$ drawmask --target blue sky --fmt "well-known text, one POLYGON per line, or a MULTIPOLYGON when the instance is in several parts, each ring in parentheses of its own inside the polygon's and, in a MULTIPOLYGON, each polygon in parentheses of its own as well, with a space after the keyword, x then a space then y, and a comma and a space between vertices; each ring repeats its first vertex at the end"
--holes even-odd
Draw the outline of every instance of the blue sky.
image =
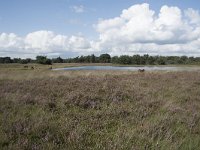
POLYGON ((182 9, 189 8, 200 9, 200 1, 196 0, 183 0, 185 1, 177 0, 167 0, 163 1, 153 0, 0 0, 0 32, 5 32, 9 33, 12 32, 22 36, 30 32, 41 30, 49 30, 53 31, 57 33, 70 35, 73 34, 77 34, 80 32, 85 35, 93 37, 96 33, 92 25, 96 23, 99 18, 111 18, 119 15, 123 9, 127 8, 135 4, 144 3, 144 2, 149 3, 151 8, 158 11, 162 5, 177 6, 182 9), (85 13, 75 13, 70 7, 84 5, 85 13))
MULTIPOLYGON (((5 33, 7 34, 14 33, 17 37, 24 38, 30 33, 38 31, 50 31, 57 35, 74 36, 87 38, 90 42, 96 40, 100 40, 100 36, 106 33, 99 32, 94 26, 99 24, 99 20, 114 19, 112 18, 118 17, 122 14, 122 10, 127 9, 134 5, 146 3, 149 4, 149 9, 154 11, 158 18, 160 10, 164 5, 170 6, 174 6, 180 9, 183 13, 185 9, 192 8, 193 10, 200 11, 200 1, 196 0, 166 0, 164 1, 152 0, 97 0, 36 0, 0 0, 0 34, 5 33)), ((4 49, 3 55, 7 55, 4 49)), ((48 55, 47 50, 43 53, 48 55)), ((61 52, 54 52, 60 55, 61 52)), ((76 54, 84 54, 82 50, 82 52, 76 54)), ((108 53, 113 53, 113 51, 108 51, 108 53)), ((0 47, 0 52, 3 51, 0 47)), ((100 48, 104 50, 104 47, 100 48)), ((98 52, 101 50, 97 50, 98 52)), ((110 47, 107 48, 110 49, 110 47)), ((53 53, 53 51, 50 52, 53 53)))

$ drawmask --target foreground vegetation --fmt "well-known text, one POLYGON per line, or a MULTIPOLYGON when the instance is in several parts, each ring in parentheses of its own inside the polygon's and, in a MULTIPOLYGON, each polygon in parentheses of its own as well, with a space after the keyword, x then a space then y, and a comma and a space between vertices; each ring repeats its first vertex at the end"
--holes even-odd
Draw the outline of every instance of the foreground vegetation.
MULTIPOLYGON (((54 71, 48 70, 48 66, 43 66, 37 65, 37 69, 24 69, 24 65, 0 65, 0 149, 198 149, 200 145, 200 72, 148 72, 142 73, 126 71, 127 72, 109 71, 104 72, 100 71, 54 71)), ((52 67, 59 67, 63 64, 57 64, 52 67)))

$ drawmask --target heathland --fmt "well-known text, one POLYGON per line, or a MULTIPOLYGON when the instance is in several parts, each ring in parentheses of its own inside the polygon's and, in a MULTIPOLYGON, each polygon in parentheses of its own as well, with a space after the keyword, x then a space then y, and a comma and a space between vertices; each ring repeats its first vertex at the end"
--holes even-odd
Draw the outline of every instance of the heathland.
MULTIPOLYGON (((188 72, 190 71, 168 72, 163 71, 151 72, 111 71, 53 71, 49 69, 52 66, 44 65, 29 64, 25 66, 18 64, 0 64, 0 149, 100 149, 182 149, 199 149, 200 145, 200 71, 188 72)), ((81 64, 54 64, 52 68, 76 65, 77 66, 81 64)))

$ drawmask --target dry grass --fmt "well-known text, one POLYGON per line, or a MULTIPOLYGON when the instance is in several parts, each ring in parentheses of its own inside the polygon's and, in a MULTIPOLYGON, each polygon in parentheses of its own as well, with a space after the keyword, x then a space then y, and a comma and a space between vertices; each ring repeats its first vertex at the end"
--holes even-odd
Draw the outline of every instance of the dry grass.
POLYGON ((144 73, 108 71, 104 72, 100 71, 69 71, 53 72, 46 69, 35 70, 9 69, 3 68, 0 73, 0 149, 198 149, 200 145, 200 72, 148 72, 144 73))

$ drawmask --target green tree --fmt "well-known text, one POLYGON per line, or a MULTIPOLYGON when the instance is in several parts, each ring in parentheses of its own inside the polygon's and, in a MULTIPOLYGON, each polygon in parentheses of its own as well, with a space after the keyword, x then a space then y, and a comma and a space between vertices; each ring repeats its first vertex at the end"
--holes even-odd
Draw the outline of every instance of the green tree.
POLYGON ((111 61, 111 56, 108 54, 101 54, 99 58, 99 61, 102 63, 110 63, 111 61))
POLYGON ((52 60, 54 64, 55 63, 63 63, 64 61, 60 56, 52 60))
POLYGON ((23 59, 19 62, 22 64, 27 64, 28 62, 28 60, 27 59, 23 59))
POLYGON ((188 57, 186 56, 181 56, 180 58, 180 62, 179 60, 180 64, 187 64, 188 60, 188 57))
POLYGON ((131 57, 127 55, 123 55, 119 57, 119 63, 122 64, 131 64, 131 57))
POLYGON ((11 58, 9 57, 0 57, 0 63, 12 63, 13 62, 11 58))
POLYGON ((90 57, 92 56, 89 55, 84 57, 84 62, 86 63, 90 63, 90 57))
POLYGON ((155 63, 155 57, 151 56, 149 56, 148 61, 149 66, 150 65, 154 65, 155 63))
POLYGON ((13 63, 20 63, 21 62, 21 58, 14 58, 13 61, 13 63))
POLYGON ((132 60, 132 64, 140 65, 141 64, 140 61, 141 58, 140 55, 133 55, 132 60))
POLYGON ((37 56, 36 58, 36 62, 40 64, 46 64, 51 65, 52 63, 51 59, 49 59, 45 56, 37 56))
POLYGON ((95 63, 96 62, 96 58, 94 54, 93 53, 90 57, 90 63, 95 63))
POLYGON ((115 64, 120 63, 119 61, 119 57, 117 56, 115 56, 111 58, 111 62, 115 64))
POLYGON ((161 56, 159 57, 158 58, 157 63, 160 65, 166 65, 166 61, 165 57, 161 56))

